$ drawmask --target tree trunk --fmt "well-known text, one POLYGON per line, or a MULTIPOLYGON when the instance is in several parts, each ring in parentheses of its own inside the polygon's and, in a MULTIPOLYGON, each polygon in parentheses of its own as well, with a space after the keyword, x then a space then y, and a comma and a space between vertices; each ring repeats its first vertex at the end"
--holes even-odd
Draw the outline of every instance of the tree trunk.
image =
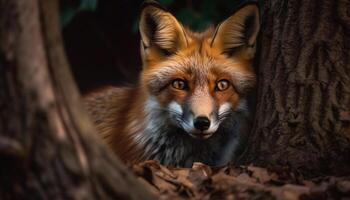
POLYGON ((293 169, 309 175, 319 175, 323 173, 342 174, 350 172, 350 22, 350 1, 346 0, 267 0, 265 4, 262 18, 263 22, 261 34, 260 52, 258 56, 258 89, 256 114, 248 148, 242 158, 243 163, 253 163, 265 166, 288 165, 293 169))
POLYGON ((54 0, 0 0, 0 143, 0 199, 7 199, 148 199, 155 199, 155 196, 148 191, 136 179, 106 147, 94 133, 94 129, 82 107, 79 94, 70 73, 63 49, 58 17, 58 2, 54 0))

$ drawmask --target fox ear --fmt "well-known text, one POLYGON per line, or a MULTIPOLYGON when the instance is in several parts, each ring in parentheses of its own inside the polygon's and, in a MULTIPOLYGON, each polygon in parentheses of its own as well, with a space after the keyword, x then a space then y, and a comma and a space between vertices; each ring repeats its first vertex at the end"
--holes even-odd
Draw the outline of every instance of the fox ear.
POLYGON ((141 38, 141 49, 143 57, 147 57, 149 53, 153 53, 157 54, 161 56, 167 56, 172 54, 181 48, 185 47, 187 44, 187 39, 183 28, 181 24, 177 21, 175 17, 163 8, 155 1, 146 1, 143 5, 140 18, 139 27, 141 38))
POLYGON ((233 54, 238 53, 247 59, 253 59, 255 52, 256 41, 260 26, 259 13, 259 7, 255 4, 249 4, 244 6, 227 19, 220 24, 217 28, 213 37, 212 36, 211 45, 212 47, 221 50, 224 55, 233 56, 233 54))

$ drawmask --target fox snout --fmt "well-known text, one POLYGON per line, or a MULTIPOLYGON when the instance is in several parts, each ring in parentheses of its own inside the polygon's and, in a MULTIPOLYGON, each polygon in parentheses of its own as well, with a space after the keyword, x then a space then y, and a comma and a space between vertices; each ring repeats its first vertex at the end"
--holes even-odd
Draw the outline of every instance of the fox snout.
MULTIPOLYGON (((178 127, 183 129, 187 133, 193 137, 198 138, 204 139, 208 138, 214 134, 217 130, 222 120, 218 119, 224 119, 224 117, 220 117, 220 113, 216 106, 211 106, 210 103, 205 105, 201 104, 198 104, 192 107, 195 108, 203 108, 198 110, 196 109, 191 109, 191 104, 186 110, 187 105, 183 106, 173 102, 170 108, 172 114, 174 112, 171 108, 176 108, 176 112, 183 113, 174 117, 175 121, 178 127), (211 109, 206 108, 209 106, 211 109), (174 104, 177 104, 175 107, 174 104)), ((223 106, 218 106, 221 107, 223 106)))
POLYGON ((219 127, 220 123, 224 120, 225 116, 231 109, 230 103, 225 103, 221 105, 216 105, 213 97, 200 95, 201 96, 195 96, 190 100, 182 105, 174 101, 170 104, 168 108, 175 123, 178 127, 183 129, 187 133, 191 136, 195 138, 206 139, 212 136, 216 132, 219 127))
POLYGON ((209 94, 202 94, 204 93, 200 91, 198 92, 196 91, 191 99, 190 98, 189 105, 189 110, 187 114, 188 115, 186 118, 186 113, 184 121, 187 118, 187 119, 192 126, 190 126, 191 130, 188 130, 190 134, 194 134, 197 136, 203 136, 207 135, 209 136, 216 131, 217 127, 218 126, 215 126, 217 122, 217 113, 215 109, 215 105, 214 100, 209 94))

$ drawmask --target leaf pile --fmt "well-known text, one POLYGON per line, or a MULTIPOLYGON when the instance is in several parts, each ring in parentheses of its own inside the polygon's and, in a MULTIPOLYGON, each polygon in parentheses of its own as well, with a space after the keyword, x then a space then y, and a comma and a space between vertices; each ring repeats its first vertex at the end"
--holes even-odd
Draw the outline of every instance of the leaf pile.
POLYGON ((252 166, 242 166, 238 167, 230 166, 219 168, 212 168, 201 163, 196 163, 190 168, 176 168, 166 167, 161 165, 155 161, 147 161, 142 163, 132 166, 132 170, 149 189, 160 196, 160 199, 199 199, 203 200, 210 199, 225 199, 229 200, 238 199, 284 199, 288 200, 307 199, 317 200, 328 199, 333 199, 350 200, 350 177, 327 177, 317 178, 310 180, 304 180, 302 176, 290 172, 287 168, 269 169, 252 166))

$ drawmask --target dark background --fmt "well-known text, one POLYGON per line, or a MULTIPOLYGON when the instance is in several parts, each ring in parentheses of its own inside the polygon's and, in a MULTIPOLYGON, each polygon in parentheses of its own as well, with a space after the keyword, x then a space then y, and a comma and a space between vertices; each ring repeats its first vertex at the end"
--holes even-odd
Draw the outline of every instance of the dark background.
MULTIPOLYGON (((141 69, 141 62, 139 48, 138 17, 142 0, 61 0, 61 21, 66 52, 77 83, 83 93, 95 88, 106 85, 111 85, 132 84, 137 82, 138 75, 141 69)), ((180 22, 196 31, 200 31, 211 25, 215 25, 231 15, 236 8, 246 0, 221 0, 217 1, 211 0, 159 0, 159 2, 178 18, 180 22)))

